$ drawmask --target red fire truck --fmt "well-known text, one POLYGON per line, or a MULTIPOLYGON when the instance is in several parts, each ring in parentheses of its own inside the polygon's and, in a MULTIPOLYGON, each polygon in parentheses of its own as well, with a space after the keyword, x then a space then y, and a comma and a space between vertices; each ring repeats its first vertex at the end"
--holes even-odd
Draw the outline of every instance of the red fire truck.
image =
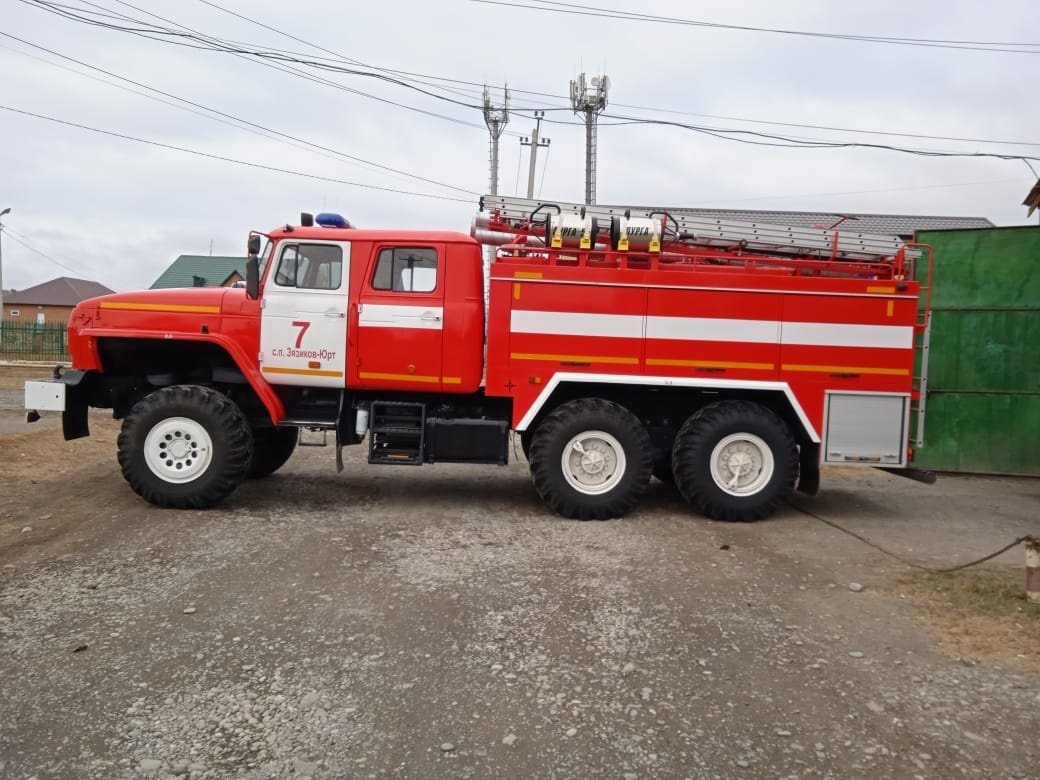
POLYGON ((117 456, 126 481, 142 498, 161 507, 202 508, 224 499, 246 478, 267 476, 287 462, 303 430, 333 432, 340 469, 342 446, 367 443, 369 463, 400 465, 440 462, 506 464, 513 432, 529 461, 534 487, 547 505, 566 518, 599 519, 621 516, 635 505, 653 475, 674 485, 698 511, 714 519, 746 521, 768 517, 790 490, 817 491, 821 464, 908 469, 911 413, 923 414, 921 379, 915 379, 915 351, 927 345, 927 289, 915 280, 915 265, 931 266, 931 251, 887 236, 716 220, 651 211, 484 196, 470 233, 357 230, 336 214, 302 215, 301 224, 250 235, 245 287, 132 292, 91 299, 76 307, 68 324, 72 366, 50 382, 27 383, 26 408, 62 411, 65 438, 88 436, 87 407, 109 408, 122 423, 117 456), (487 275, 481 247, 494 253, 487 275))

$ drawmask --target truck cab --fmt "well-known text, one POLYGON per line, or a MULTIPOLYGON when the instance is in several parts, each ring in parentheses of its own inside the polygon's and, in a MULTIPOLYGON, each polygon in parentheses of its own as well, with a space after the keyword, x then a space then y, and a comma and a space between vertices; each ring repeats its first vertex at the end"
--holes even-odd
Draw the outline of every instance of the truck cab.
POLYGON ((255 296, 260 308, 258 365, 265 380, 274 386, 426 391, 459 394, 474 393, 481 384, 484 323, 482 270, 479 245, 466 235, 444 232, 363 231, 342 228, 298 227, 268 233, 264 267, 255 296))

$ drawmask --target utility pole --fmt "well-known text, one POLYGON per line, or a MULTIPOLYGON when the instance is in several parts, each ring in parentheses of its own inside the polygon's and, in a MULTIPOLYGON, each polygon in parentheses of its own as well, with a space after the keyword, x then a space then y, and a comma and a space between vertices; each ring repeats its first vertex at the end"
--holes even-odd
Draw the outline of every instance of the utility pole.
POLYGON ((534 111, 534 117, 536 120, 536 125, 530 137, 522 137, 520 140, 521 146, 531 146, 527 195, 529 200, 534 198, 534 183, 536 171, 537 152, 540 147, 547 148, 551 142, 549 138, 541 139, 539 135, 540 130, 540 126, 544 117, 544 111, 534 111))
POLYGON ((598 115, 606 109, 609 78, 605 75, 593 78, 588 83, 584 72, 577 79, 570 82, 570 93, 572 105, 575 114, 584 114, 586 126, 586 186, 585 201, 586 205, 594 205, 596 201, 596 167, 598 115))
POLYGON ((509 119, 508 109, 509 97, 508 85, 504 89, 504 98, 502 106, 495 106, 492 101, 488 87, 484 84, 483 97, 483 116, 490 133, 490 171, 489 194, 498 195, 499 140, 509 119))
MULTIPOLYGON (((3 302, 3 289, 2 266, 2 238, 3 224, 0 220, 0 342, 2 342, 3 332, 4 313, 3 302)), ((11 208, 7 207, 0 211, 0 219, 11 212, 11 208)))

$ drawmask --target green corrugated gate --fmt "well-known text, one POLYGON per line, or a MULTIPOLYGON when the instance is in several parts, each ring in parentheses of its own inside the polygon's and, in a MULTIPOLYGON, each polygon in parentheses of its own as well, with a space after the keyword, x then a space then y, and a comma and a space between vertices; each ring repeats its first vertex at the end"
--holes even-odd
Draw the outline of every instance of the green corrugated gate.
POLYGON ((917 449, 914 465, 934 470, 1033 475, 1040 476, 1040 227, 1024 227, 928 232, 920 233, 917 240, 935 247, 935 272, 924 446, 917 449))

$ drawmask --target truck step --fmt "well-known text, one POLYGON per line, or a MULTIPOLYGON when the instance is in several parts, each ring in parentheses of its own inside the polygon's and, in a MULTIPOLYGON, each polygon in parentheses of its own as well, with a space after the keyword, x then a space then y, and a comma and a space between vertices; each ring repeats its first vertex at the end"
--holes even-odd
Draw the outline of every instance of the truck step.
POLYGON ((424 459, 425 431, 425 404, 421 403, 403 402, 375 401, 371 404, 369 435, 369 464, 421 465, 424 459))

